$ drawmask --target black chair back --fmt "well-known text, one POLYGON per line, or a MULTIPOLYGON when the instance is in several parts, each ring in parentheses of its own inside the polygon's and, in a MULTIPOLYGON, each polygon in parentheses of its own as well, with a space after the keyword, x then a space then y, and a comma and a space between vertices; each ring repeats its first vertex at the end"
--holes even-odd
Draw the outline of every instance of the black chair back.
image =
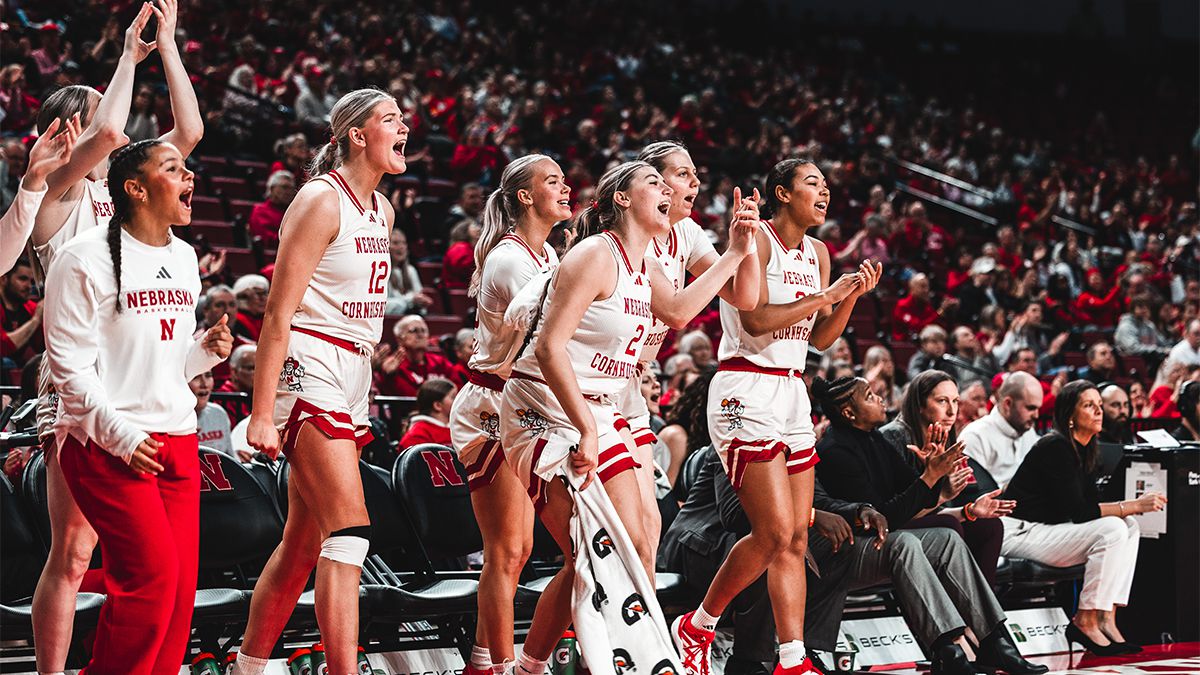
POLYGON ((221 570, 268 557, 281 541, 283 530, 283 518, 271 494, 251 471, 234 458, 217 451, 201 447, 199 453, 201 475, 200 498, 200 565, 203 570, 221 570))
POLYGON ((25 506, 6 476, 0 474, 0 563, 4 573, 0 577, 0 601, 8 602, 32 595, 48 552, 35 534, 25 506))
POLYGON ((467 485, 466 471, 450 448, 435 444, 420 444, 402 452, 392 468, 391 483, 396 495, 402 500, 416 532, 429 556, 434 559, 458 558, 483 549, 482 536, 476 521, 467 485))
POLYGON ((714 451, 711 445, 707 445, 693 452, 685 458, 682 468, 677 477, 675 489, 675 495, 679 502, 685 502, 692 486, 699 475, 710 453, 714 451))
POLYGON ((45 453, 38 451, 33 453, 23 472, 21 481, 24 497, 30 506, 30 524, 48 552, 51 545, 51 531, 47 493, 47 470, 45 453))

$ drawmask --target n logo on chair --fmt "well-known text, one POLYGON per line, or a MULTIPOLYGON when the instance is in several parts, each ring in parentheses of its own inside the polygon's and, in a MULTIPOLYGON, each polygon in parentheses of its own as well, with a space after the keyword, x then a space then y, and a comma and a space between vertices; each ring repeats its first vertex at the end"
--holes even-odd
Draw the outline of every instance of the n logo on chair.
POLYGON ((221 464, 221 458, 215 454, 201 453, 199 457, 199 465, 201 476, 200 492, 206 492, 213 490, 220 492, 233 490, 233 486, 228 479, 221 464))
POLYGON ((461 486, 465 484, 454 465, 454 457, 450 450, 427 451, 422 451, 422 457, 429 469, 431 482, 434 487, 444 487, 448 485, 461 486))

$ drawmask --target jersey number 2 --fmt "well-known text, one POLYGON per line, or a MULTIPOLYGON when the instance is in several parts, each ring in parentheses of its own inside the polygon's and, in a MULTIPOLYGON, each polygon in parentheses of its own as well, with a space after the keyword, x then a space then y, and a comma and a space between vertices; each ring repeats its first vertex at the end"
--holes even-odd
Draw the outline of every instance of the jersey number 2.
POLYGON ((642 339, 644 334, 644 325, 640 324, 637 327, 637 333, 630 341, 625 354, 631 356, 636 356, 637 354, 635 347, 642 339))
POLYGON ((375 294, 382 294, 386 292, 386 282, 389 270, 389 263, 386 261, 373 261, 371 267, 371 275, 369 283, 369 292, 375 294))

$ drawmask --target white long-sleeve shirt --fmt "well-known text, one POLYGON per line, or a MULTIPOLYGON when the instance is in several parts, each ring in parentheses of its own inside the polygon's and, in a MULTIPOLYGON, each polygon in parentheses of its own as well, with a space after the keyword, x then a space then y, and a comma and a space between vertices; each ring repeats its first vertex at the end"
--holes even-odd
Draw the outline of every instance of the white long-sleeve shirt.
POLYGON ((1000 410, 997 406, 987 415, 968 424, 959 435, 959 440, 964 444, 964 454, 978 462, 990 473, 999 487, 1004 488, 1014 476, 1022 461, 1040 437, 1032 428, 1020 434, 1000 415, 1000 410))
POLYGON ((111 453, 129 462, 135 448, 152 433, 189 435, 196 432, 195 398, 187 384, 193 376, 216 365, 220 358, 204 349, 195 338, 195 308, 201 287, 196 254, 188 243, 173 237, 166 247, 147 246, 122 230, 122 259, 121 314, 115 313, 116 287, 105 228, 94 228, 76 236, 56 253, 54 274, 49 276, 46 289, 45 330, 51 377, 60 397, 55 433, 60 445, 68 433, 82 443, 90 439, 111 453))
POLYGON ((22 182, 15 199, 0 220, 0 274, 6 274, 20 257, 33 230, 36 215, 47 192, 46 186, 39 191, 26 190, 22 182))

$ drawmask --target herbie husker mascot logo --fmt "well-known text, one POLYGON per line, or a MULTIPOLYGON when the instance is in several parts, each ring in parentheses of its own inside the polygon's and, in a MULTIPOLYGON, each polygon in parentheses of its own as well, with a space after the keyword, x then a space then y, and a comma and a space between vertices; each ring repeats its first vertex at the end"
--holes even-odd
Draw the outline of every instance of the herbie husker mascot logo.
POLYGON ((286 384, 289 391, 303 391, 302 385, 300 381, 305 373, 305 369, 297 360, 292 357, 287 357, 284 362, 280 378, 286 384))
POLYGON ((721 410, 728 423, 728 431, 744 428, 743 422, 741 417, 745 410, 745 406, 736 398, 726 398, 721 400, 721 410))
POLYGON ((479 415, 481 429, 487 434, 490 439, 495 440, 499 438, 499 414, 488 411, 482 411, 479 415))
POLYGON ((515 412, 521 427, 530 431, 532 435, 539 435, 548 429, 548 422, 541 414, 532 409, 517 409, 515 412))

